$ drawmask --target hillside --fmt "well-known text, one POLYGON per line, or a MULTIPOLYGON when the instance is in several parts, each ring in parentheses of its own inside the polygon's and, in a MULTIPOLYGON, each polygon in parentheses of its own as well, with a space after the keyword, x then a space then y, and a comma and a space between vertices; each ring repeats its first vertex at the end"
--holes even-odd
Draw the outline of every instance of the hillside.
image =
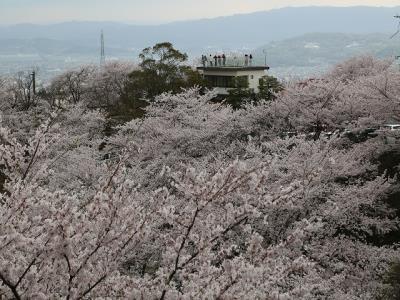
POLYGON ((271 42, 262 47, 257 48, 255 51, 256 63, 264 63, 263 50, 267 51, 267 62, 271 67, 271 71, 283 76, 283 73, 293 73, 300 76, 311 72, 319 72, 343 60, 354 56, 365 55, 371 55, 380 58, 389 58, 400 54, 400 38, 389 39, 390 35, 377 33, 373 34, 355 34, 333 33, 312 33, 281 41, 271 42))
POLYGON ((193 89, 163 94, 147 101, 146 116, 115 126, 106 111, 93 108, 92 103, 110 103, 115 106, 126 103, 124 88, 132 83, 127 69, 121 67, 92 71, 94 76, 86 76, 85 68, 56 79, 32 101, 23 85, 16 86, 13 78, 0 83, 0 109, 2 116, 0 127, 0 290, 5 299, 240 299, 300 299, 400 300, 400 204, 400 131, 383 126, 390 120, 399 121, 400 73, 384 61, 361 57, 344 62, 332 72, 303 84, 289 84, 274 100, 251 103, 235 110, 226 102, 215 104, 215 94, 193 89))

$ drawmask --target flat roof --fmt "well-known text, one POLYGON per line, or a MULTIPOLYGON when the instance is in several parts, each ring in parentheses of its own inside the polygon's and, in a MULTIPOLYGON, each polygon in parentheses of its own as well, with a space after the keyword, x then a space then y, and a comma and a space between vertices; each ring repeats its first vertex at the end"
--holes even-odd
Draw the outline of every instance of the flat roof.
POLYGON ((197 67, 198 70, 209 71, 252 71, 263 70, 267 70, 270 68, 267 66, 224 66, 210 67, 206 67, 200 66, 202 67, 197 67))

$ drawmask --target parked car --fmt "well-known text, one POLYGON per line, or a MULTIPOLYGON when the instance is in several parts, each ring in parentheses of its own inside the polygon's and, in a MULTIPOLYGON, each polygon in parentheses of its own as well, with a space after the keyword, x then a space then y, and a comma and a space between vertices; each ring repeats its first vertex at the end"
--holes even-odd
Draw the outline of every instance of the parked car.
POLYGON ((400 131, 400 124, 386 124, 382 126, 379 129, 379 131, 400 131))

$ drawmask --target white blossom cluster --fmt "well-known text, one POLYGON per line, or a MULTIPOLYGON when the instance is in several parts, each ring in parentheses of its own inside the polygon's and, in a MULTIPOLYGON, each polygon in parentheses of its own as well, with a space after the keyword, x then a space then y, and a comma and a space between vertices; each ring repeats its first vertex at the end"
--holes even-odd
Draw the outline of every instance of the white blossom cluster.
MULTIPOLYGON (((399 213, 390 196, 399 186, 398 178, 381 166, 380 155, 400 148, 398 142, 385 143, 385 135, 396 135, 390 132, 369 136, 363 132, 370 127, 383 124, 389 120, 400 120, 400 73, 391 69, 389 63, 363 57, 347 61, 322 78, 288 84, 274 102, 263 102, 237 110, 220 103, 212 103, 213 92, 203 94, 195 88, 177 95, 162 94, 146 108, 146 117, 119 126, 110 134, 103 134, 107 121, 100 111, 89 109, 86 100, 78 100, 76 104, 58 107, 39 100, 35 109, 22 112, 6 102, 13 97, 6 81, 0 81, 2 116, 0 134, 0 299, 313 299, 375 299, 385 287, 383 279, 391 263, 400 259, 397 242, 388 238, 399 229, 399 213)), ((118 94, 117 85, 110 85, 109 95, 118 94)))

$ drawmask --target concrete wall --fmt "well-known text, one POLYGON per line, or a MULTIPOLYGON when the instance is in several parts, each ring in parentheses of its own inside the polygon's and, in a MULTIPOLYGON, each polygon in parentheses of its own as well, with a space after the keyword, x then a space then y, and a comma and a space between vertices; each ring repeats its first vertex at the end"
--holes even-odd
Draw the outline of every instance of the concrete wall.
POLYGON ((258 93, 259 89, 258 90, 259 85, 259 81, 262 76, 266 75, 265 71, 261 70, 255 70, 253 71, 239 71, 237 72, 237 76, 249 76, 248 80, 249 82, 249 88, 254 90, 255 93, 258 93))

